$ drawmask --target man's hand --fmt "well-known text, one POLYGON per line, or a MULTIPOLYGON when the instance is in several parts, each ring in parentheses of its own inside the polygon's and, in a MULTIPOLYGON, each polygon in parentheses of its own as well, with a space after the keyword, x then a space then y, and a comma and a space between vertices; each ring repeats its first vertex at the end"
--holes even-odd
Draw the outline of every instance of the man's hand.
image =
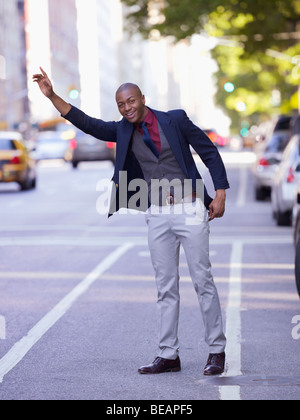
POLYGON ((42 74, 37 74, 33 75, 33 82, 35 82, 38 84, 41 91, 45 96, 51 100, 55 108, 59 111, 62 116, 66 116, 70 111, 71 109, 71 105, 69 104, 56 94, 55 93, 51 82, 45 71, 40 67, 42 74))
POLYGON ((37 74, 33 75, 33 82, 35 82, 38 84, 41 91, 46 97, 50 99, 54 96, 54 92, 52 84, 49 78, 44 70, 40 67, 42 74, 37 74))
POLYGON ((209 221, 211 221, 215 219, 216 218, 220 218, 224 216, 225 212, 226 190, 217 190, 216 194, 216 198, 214 199, 209 207, 209 221))

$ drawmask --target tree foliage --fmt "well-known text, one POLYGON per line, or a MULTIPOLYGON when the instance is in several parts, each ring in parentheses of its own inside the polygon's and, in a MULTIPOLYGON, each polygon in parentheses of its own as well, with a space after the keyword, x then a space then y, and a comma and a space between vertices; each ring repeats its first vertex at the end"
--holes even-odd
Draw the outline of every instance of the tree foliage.
POLYGON ((192 37, 193 34, 205 33, 216 38, 218 44, 212 52, 213 57, 218 61, 219 69, 216 75, 218 90, 216 97, 217 103, 225 109, 233 121, 233 127, 238 128, 241 119, 249 118, 250 123, 256 123, 260 117, 282 112, 290 112, 297 107, 297 87, 300 82, 300 59, 297 66, 297 60, 292 58, 300 55, 300 0, 154 0, 121 0, 130 8, 127 18, 129 31, 133 33, 140 32, 145 38, 154 36, 172 37, 175 42, 192 37), (227 80, 231 82, 236 86, 234 92, 228 93, 223 88, 227 80), (246 110, 237 112, 237 103, 242 101, 246 104, 246 110), (280 91, 281 101, 277 102, 280 91))

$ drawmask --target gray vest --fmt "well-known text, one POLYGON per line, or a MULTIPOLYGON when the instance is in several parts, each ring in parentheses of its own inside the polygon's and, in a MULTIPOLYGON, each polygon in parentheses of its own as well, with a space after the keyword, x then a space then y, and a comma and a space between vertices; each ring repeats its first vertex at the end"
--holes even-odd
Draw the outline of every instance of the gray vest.
POLYGON ((186 177, 179 165, 172 151, 164 133, 159 123, 158 122, 159 133, 161 141, 161 151, 159 159, 156 157, 143 141, 142 136, 137 129, 134 132, 132 144, 132 150, 140 165, 144 175, 144 177, 148 185, 149 197, 151 204, 160 205, 167 205, 167 198, 171 193, 175 198, 175 202, 181 201, 183 197, 192 194, 192 186, 189 187, 189 183, 184 183, 186 177))

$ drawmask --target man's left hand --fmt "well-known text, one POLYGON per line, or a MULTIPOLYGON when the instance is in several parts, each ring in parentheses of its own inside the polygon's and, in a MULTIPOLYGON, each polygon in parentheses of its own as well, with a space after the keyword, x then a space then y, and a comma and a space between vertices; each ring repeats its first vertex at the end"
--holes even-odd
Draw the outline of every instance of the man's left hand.
POLYGON ((224 216, 225 212, 226 192, 225 190, 217 190, 216 195, 216 197, 212 202, 209 207, 209 221, 211 221, 215 219, 216 218, 220 218, 224 216))

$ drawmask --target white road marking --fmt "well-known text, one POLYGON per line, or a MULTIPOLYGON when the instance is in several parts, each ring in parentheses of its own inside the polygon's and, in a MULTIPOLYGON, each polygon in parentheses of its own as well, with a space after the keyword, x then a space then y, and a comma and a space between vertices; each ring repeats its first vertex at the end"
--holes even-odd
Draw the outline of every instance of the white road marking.
MULTIPOLYGON (((142 251, 138 253, 138 256, 144 258, 142 257, 149 258, 151 257, 151 255, 150 251, 142 251)), ((210 256, 213 257, 211 256, 215 256, 217 255, 217 251, 210 251, 210 256)), ((184 251, 181 247, 180 252, 181 253, 179 254, 184 255, 184 251)))
POLYGON ((110 234, 114 232, 120 233, 135 232, 142 233, 146 233, 149 229, 145 226, 99 226, 77 225, 49 225, 22 225, 4 226, 0 226, 0 232, 35 232, 48 231, 52 232, 59 231, 72 231, 95 232, 108 233, 110 234))
POLYGON ((222 159, 226 167, 227 166, 236 167, 240 168, 242 164, 245 168, 251 168, 256 161, 256 156, 254 152, 234 152, 236 151, 228 152, 229 151, 222 152, 221 150, 221 153, 222 159))
POLYGON ((240 171, 240 182, 236 205, 239 208, 245 207, 247 195, 248 175, 248 171, 246 168, 242 168, 240 171))
MULTIPOLYGON (((75 231, 94 233, 100 232, 103 233, 135 233, 144 234, 148 232, 147 226, 102 226, 76 225, 56 225, 52 224, 48 225, 18 225, 14 224, 9 226, 0 225, 0 232, 52 232, 58 231, 65 232, 75 231)), ((256 225, 248 226, 226 226, 212 225, 213 229, 215 226, 216 232, 226 235, 230 233, 238 234, 242 232, 245 234, 251 233, 253 235, 265 235, 278 234, 278 226, 254 226, 256 225)), ((280 227, 280 232, 286 235, 290 235, 291 231, 290 227, 280 227)), ((270 212, 269 207, 266 211, 270 212)))
MULTIPOLYGON (((231 266, 229 288, 229 294, 226 315, 226 326, 227 348, 226 346, 227 364, 228 368, 224 376, 238 376, 242 375, 241 356, 241 314, 242 292, 242 270, 243 248, 243 241, 236 240, 233 244, 231 258, 231 266)), ((220 386, 219 391, 221 400, 239 400, 241 399, 239 386, 220 386)))
POLYGON ((0 340, 5 340, 6 338, 6 319, 5 317, 0 315, 0 340))
MULTIPOLYGON (((135 245, 146 246, 148 245, 147 236, 130 236, 124 237, 111 235, 110 237, 103 236, 99 237, 60 237, 52 236, 46 237, 47 236, 27 237, 0 238, 0 246, 10 247, 23 246, 21 247, 34 246, 62 246, 85 247, 113 246, 117 246, 121 243, 133 242, 135 245)), ((259 237, 241 236, 221 237, 213 236, 210 241, 211 245, 232 245, 237 239, 248 245, 293 245, 293 240, 292 235, 283 235, 281 236, 271 236, 259 237)))
POLYGON ((134 246, 133 244, 128 242, 120 246, 103 260, 93 271, 66 296, 28 332, 29 333, 13 346, 8 352, 0 361, 0 383, 2 383, 4 378, 26 355, 31 349, 47 332, 51 328, 56 324, 71 307, 91 286, 98 278, 114 264, 118 261, 118 259, 134 246))

